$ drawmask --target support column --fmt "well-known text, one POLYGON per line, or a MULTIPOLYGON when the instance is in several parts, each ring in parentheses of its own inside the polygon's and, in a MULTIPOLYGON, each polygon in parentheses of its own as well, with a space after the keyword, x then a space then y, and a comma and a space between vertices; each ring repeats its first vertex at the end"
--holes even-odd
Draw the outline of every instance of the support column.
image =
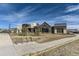
POLYGON ((64 34, 67 34, 67 30, 65 28, 64 30, 64 34))
POLYGON ((40 28, 40 33, 44 33, 42 31, 42 28, 40 28))
POLYGON ((54 29, 54 33, 57 34, 57 29, 54 29))
POLYGON ((16 33, 19 34, 19 30, 17 29, 16 33))

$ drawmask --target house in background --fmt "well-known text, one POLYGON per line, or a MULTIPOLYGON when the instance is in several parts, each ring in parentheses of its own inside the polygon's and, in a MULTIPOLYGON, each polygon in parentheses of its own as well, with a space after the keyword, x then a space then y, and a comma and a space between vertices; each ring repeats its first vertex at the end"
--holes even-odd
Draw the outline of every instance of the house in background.
POLYGON ((67 34, 67 27, 66 23, 56 23, 56 25, 55 23, 53 27, 52 25, 52 33, 58 34, 56 33, 63 34, 67 34))
POLYGON ((32 33, 37 33, 38 32, 43 33, 47 33, 60 34, 60 33, 63 34, 67 34, 67 27, 66 23, 57 23, 53 25, 55 26, 51 26, 47 23, 45 22, 40 25, 36 23, 30 24, 22 24, 22 25, 17 27, 17 33, 27 33, 25 34, 29 33, 27 34, 32 33))
POLYGON ((27 33, 28 29, 30 26, 30 24, 22 24, 22 33, 27 33))
POLYGON ((47 23, 45 22, 39 26, 41 34, 42 33, 51 33, 51 26, 47 23))
POLYGON ((22 24, 20 28, 19 26, 17 29, 17 32, 18 34, 22 33, 24 35, 32 34, 33 32, 33 34, 37 32, 38 32, 39 28, 38 30, 39 25, 36 23, 32 23, 34 24, 22 24))

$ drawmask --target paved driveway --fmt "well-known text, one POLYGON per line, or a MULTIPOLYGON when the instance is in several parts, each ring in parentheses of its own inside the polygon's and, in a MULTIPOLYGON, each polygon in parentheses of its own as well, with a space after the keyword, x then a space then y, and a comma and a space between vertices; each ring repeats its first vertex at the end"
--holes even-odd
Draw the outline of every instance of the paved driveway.
POLYGON ((14 47, 10 37, 9 34, 5 33, 0 33, 0 56, 13 56, 17 55, 14 47))

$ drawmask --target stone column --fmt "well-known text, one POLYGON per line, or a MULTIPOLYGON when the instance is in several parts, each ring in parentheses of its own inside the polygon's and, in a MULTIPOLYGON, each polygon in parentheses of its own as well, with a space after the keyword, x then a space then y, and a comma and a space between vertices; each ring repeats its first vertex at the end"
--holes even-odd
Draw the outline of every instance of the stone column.
POLYGON ((23 33, 21 32, 23 31, 19 30, 20 33, 23 33))
POLYGON ((16 32, 18 34, 19 33, 18 28, 16 32))
POLYGON ((54 33, 57 34, 57 29, 54 29, 54 33))
POLYGON ((18 30, 16 30, 16 33, 18 33, 18 30))
POLYGON ((67 34, 67 30, 65 28, 64 30, 64 34, 67 34))

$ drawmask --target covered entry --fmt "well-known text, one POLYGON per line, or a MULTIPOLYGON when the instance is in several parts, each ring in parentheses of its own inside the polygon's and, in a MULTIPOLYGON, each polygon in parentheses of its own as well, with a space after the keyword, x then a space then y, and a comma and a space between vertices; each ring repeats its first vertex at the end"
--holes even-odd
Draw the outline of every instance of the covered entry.
POLYGON ((48 23, 44 22, 44 23, 40 25, 40 32, 45 33, 50 33, 51 31, 51 27, 48 23))
POLYGON ((64 29, 62 28, 57 28, 57 33, 64 33, 64 29))
POLYGON ((45 32, 49 32, 49 29, 47 28, 42 28, 42 32, 44 33, 45 32))
POLYGON ((65 34, 67 33, 67 30, 66 23, 58 23, 54 25, 54 33, 58 33, 65 34))

